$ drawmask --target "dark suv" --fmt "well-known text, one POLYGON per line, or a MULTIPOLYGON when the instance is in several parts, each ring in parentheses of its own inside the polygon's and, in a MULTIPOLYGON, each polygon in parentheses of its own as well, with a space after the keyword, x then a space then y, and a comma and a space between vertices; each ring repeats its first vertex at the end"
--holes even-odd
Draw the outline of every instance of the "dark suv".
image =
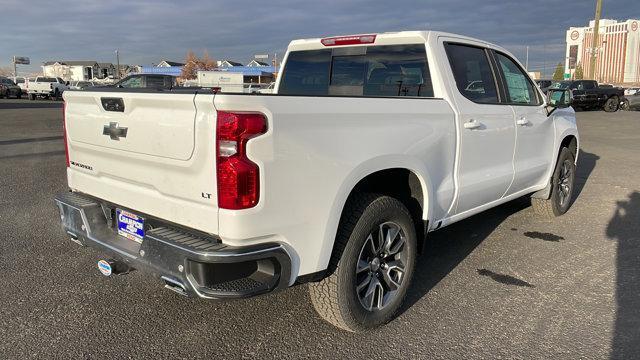
POLYGON ((22 95, 22 89, 17 85, 11 79, 4 77, 0 77, 0 98, 9 98, 11 95, 19 99, 20 99, 22 95))

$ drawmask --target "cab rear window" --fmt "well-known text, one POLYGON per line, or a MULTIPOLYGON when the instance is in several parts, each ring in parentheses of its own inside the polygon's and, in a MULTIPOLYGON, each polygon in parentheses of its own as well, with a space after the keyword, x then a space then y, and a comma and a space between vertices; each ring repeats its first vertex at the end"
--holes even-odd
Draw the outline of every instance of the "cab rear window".
POLYGON ((424 44, 410 45, 367 46, 290 52, 283 72, 283 76, 278 93, 284 95, 300 95, 321 96, 326 95, 339 96, 424 97, 433 97, 433 91, 424 44))

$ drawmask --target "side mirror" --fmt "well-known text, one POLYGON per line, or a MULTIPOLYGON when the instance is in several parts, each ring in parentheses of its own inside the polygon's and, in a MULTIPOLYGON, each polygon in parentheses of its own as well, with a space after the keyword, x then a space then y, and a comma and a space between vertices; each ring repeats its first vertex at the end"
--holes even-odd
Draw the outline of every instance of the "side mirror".
POLYGON ((572 91, 568 89, 549 89, 547 93, 547 106, 549 115, 553 110, 559 108, 565 108, 571 106, 573 97, 572 91))

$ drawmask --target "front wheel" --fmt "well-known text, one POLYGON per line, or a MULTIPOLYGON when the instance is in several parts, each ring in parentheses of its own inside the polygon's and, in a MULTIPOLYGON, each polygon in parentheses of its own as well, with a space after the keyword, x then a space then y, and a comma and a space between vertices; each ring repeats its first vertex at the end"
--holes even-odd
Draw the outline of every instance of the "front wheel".
POLYGON ((532 205, 535 212, 546 217, 552 218, 562 215, 567 212, 571 204, 573 193, 575 177, 575 157, 571 151, 567 148, 562 148, 551 181, 551 195, 549 199, 532 198, 532 205))
POLYGON ((620 103, 619 108, 620 110, 625 111, 629 111, 630 107, 629 100, 627 99, 625 99, 620 103))
POLYGON ((403 302, 413 274, 417 249, 417 238, 414 224, 408 209, 398 200, 388 196, 369 194, 357 194, 348 202, 339 226, 334 253, 329 267, 330 275, 319 282, 310 284, 310 293, 313 304, 318 313, 327 321, 337 327, 354 332, 374 328, 385 324, 394 318, 403 302))

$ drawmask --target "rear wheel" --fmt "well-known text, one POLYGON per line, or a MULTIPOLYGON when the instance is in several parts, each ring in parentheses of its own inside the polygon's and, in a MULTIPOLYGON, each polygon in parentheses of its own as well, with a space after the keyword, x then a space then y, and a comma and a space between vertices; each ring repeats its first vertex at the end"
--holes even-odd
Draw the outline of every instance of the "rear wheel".
POLYGON ((34 94, 29 94, 29 100, 33 100, 32 101, 36 99, 36 95, 34 94))
POLYGON ((575 157, 568 148, 562 148, 559 156, 558 161, 551 180, 551 195, 549 199, 532 198, 532 205, 535 212, 546 217, 552 218, 562 215, 567 212, 571 204, 574 186, 575 176, 575 157))
POLYGON ((619 102, 619 100, 617 96, 611 96, 606 102, 603 108, 605 112, 614 112, 618 110, 619 102))
POLYGON ((416 233, 412 218, 407 209, 399 200, 388 196, 369 194, 357 194, 349 201, 339 227, 334 253, 329 268, 332 273, 320 282, 310 284, 311 299, 317 312, 328 322, 342 329, 355 332, 373 328, 385 324, 394 318, 403 301, 412 278, 417 250, 416 233))

